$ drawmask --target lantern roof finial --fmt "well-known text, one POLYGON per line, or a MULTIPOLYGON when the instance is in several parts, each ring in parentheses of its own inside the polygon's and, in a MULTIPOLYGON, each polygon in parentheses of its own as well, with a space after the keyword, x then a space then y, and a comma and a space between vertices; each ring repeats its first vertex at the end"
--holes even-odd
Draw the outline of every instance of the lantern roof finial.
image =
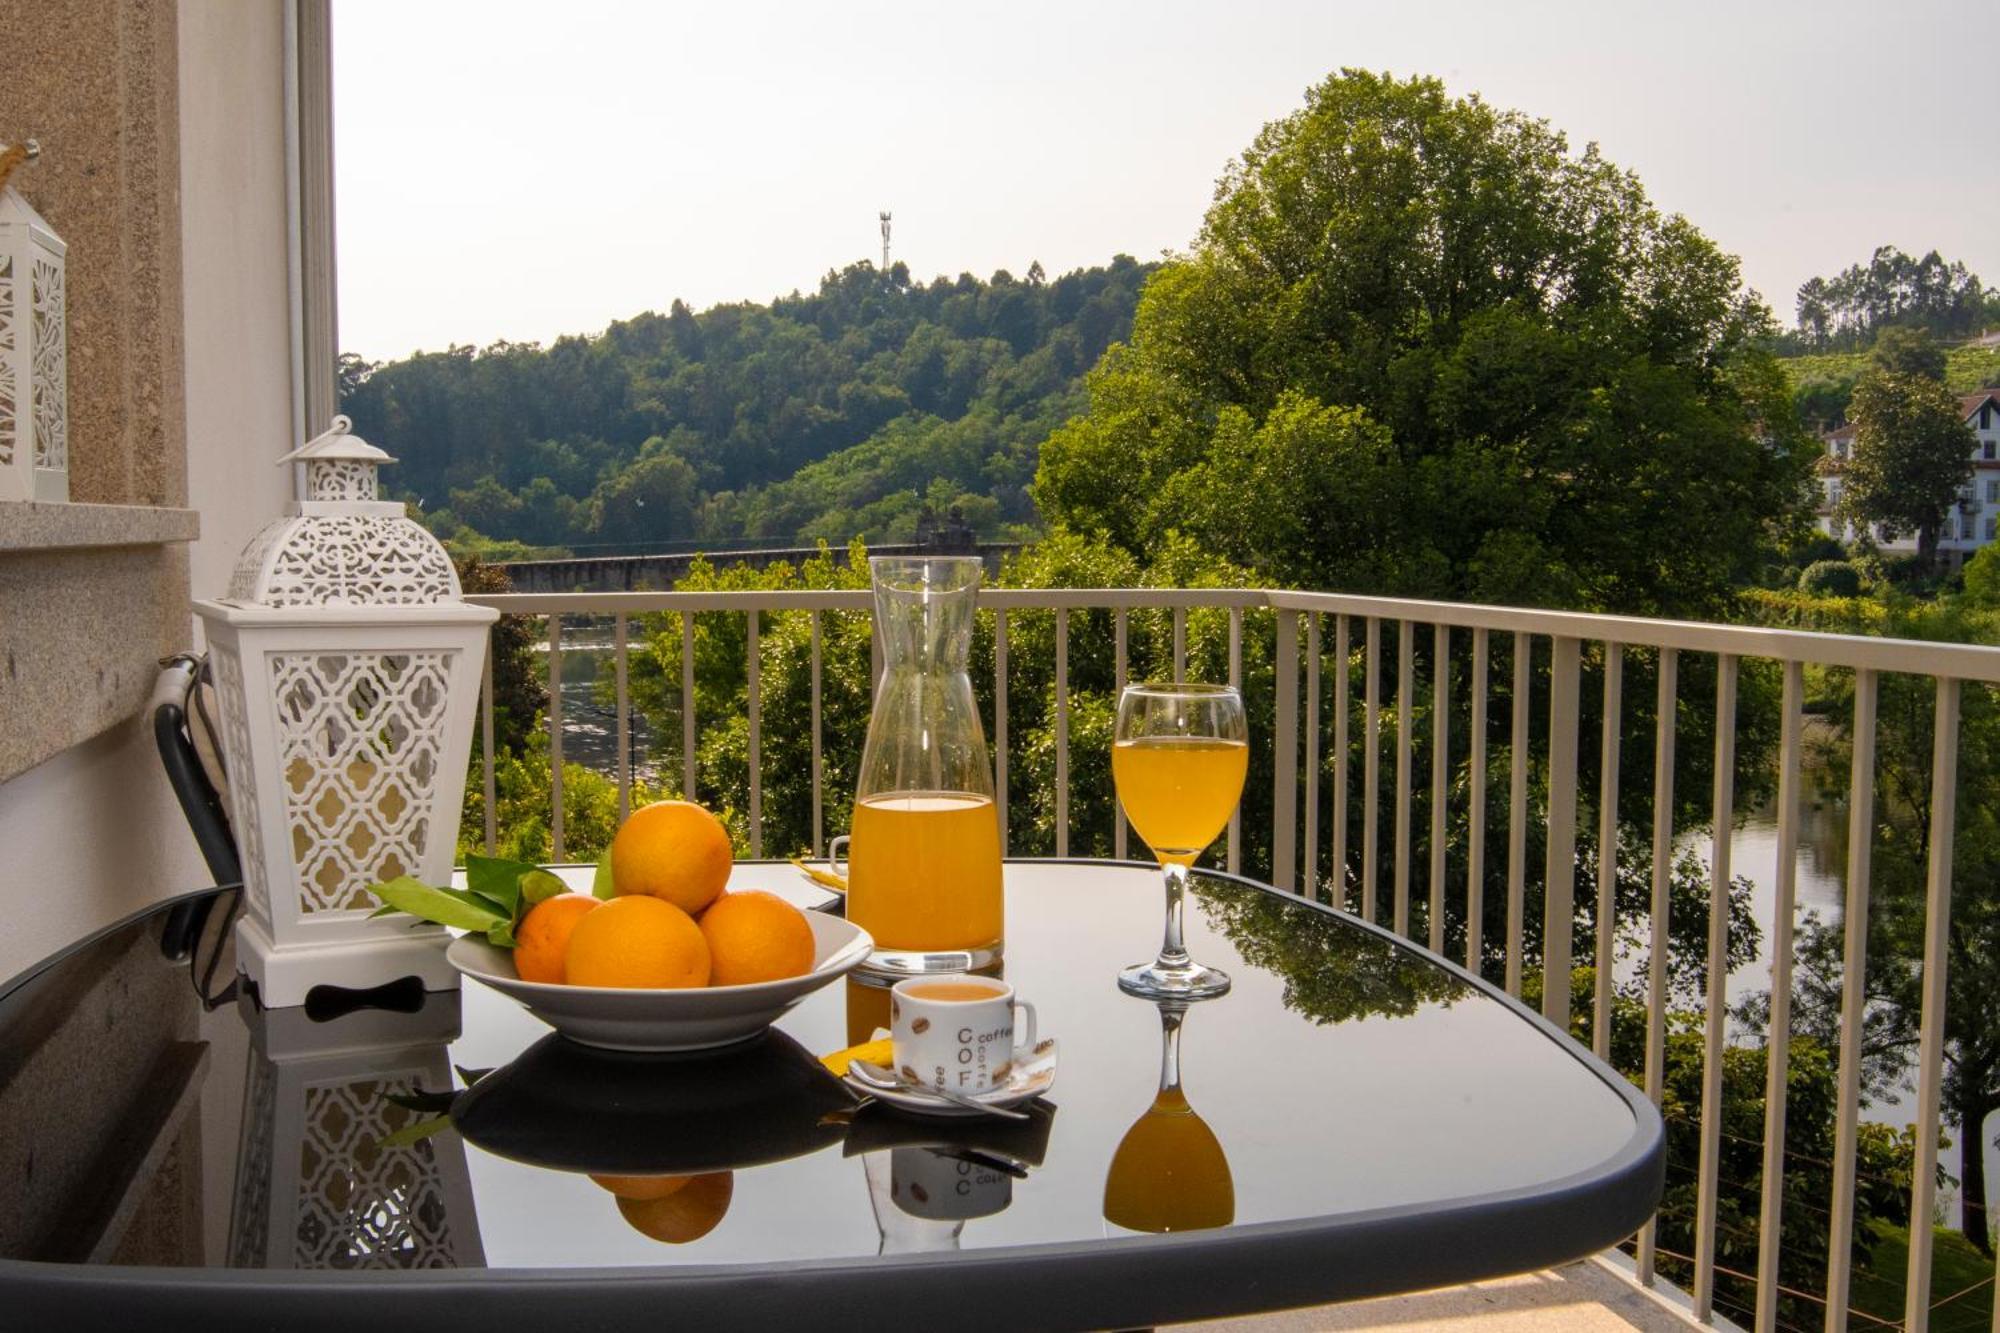
POLYGON ((303 461, 326 460, 357 460, 375 463, 394 462, 394 458, 381 449, 350 433, 352 422, 346 415, 335 415, 329 429, 277 460, 280 464, 303 461))

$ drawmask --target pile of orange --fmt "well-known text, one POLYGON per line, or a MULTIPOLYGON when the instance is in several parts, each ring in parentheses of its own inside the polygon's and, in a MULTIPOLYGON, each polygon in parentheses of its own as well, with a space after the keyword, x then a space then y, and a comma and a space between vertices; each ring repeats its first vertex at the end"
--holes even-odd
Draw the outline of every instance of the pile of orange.
POLYGON ((725 891, 734 859, 727 831, 711 813, 693 802, 661 801, 633 811, 615 835, 609 854, 614 897, 604 900, 578 893, 560 894, 533 905, 517 927, 514 959, 517 973, 527 981, 618 988, 678 988, 747 984, 804 975, 813 968, 814 935, 802 912, 774 894, 758 891, 725 891))

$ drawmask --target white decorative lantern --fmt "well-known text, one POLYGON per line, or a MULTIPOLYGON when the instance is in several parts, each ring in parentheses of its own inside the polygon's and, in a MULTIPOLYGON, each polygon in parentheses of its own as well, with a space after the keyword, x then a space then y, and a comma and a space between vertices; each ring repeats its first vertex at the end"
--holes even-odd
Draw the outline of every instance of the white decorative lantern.
POLYGON ((65 243, 12 186, 0 187, 0 500, 67 501, 68 495, 65 243))
POLYGON ((450 876, 488 631, 498 612, 465 604, 453 565, 441 545, 396 503, 378 500, 376 469, 389 455, 348 433, 348 419, 336 416, 331 429, 279 461, 306 463, 308 498, 254 536, 237 563, 226 597, 195 604, 205 623, 221 706, 234 829, 245 879, 245 913, 238 926, 239 961, 269 1008, 301 1004, 316 984, 365 989, 415 974, 429 990, 455 987, 458 976, 443 959, 446 931, 401 917, 369 919, 377 905, 367 886, 405 874, 439 885, 450 876))

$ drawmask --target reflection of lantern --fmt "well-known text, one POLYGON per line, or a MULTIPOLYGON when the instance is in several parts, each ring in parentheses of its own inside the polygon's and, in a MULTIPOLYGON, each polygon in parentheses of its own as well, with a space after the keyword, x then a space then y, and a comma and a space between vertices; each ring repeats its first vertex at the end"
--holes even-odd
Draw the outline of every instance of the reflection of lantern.
POLYGON ((454 1131, 399 1143, 382 1140, 426 1118, 391 1101, 391 1094, 449 1091, 453 1081, 446 1045, 460 1032, 457 995, 431 995, 416 1013, 363 1009, 320 1023, 303 1007, 266 1011, 246 1002, 242 1007, 252 1037, 228 1258, 232 1267, 310 1269, 399 1269, 480 1267, 484 1261, 464 1146, 454 1131))
POLYGON ((13 187, 0 187, 0 500, 68 500, 65 244, 13 187))
POLYGON ((405 874, 439 885, 451 872, 487 633, 496 611, 463 604, 455 571, 443 547, 396 503, 378 501, 375 474, 388 455, 348 433, 348 419, 336 416, 332 429, 279 461, 306 464, 308 498, 255 535, 239 560, 226 597, 195 606, 205 622, 221 703, 234 829, 244 870, 246 911, 239 928, 239 958, 267 1007, 296 1006, 317 983, 362 989, 414 974, 431 990, 456 985, 456 973, 443 960, 444 929, 369 915, 378 905, 366 887, 405 874))

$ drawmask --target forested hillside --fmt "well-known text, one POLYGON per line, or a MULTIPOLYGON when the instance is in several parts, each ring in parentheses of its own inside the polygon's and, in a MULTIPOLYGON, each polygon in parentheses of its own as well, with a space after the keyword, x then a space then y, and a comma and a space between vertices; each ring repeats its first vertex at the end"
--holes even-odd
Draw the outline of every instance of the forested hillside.
POLYGON ((1125 257, 1048 281, 1037 263, 1019 280, 1007 272, 914 284, 901 263, 885 274, 866 262, 826 276, 816 293, 692 312, 684 303, 615 323, 598 336, 431 352, 384 364, 343 358, 341 400, 357 431, 400 460, 386 475, 398 495, 419 504, 435 531, 467 549, 504 552, 513 544, 599 550, 745 538, 894 541, 912 535, 921 508, 959 506, 983 537, 1016 533, 1038 525, 1029 490, 1042 440, 1085 405, 1080 380, 1110 343, 1127 338, 1140 287, 1154 266, 1125 257))

